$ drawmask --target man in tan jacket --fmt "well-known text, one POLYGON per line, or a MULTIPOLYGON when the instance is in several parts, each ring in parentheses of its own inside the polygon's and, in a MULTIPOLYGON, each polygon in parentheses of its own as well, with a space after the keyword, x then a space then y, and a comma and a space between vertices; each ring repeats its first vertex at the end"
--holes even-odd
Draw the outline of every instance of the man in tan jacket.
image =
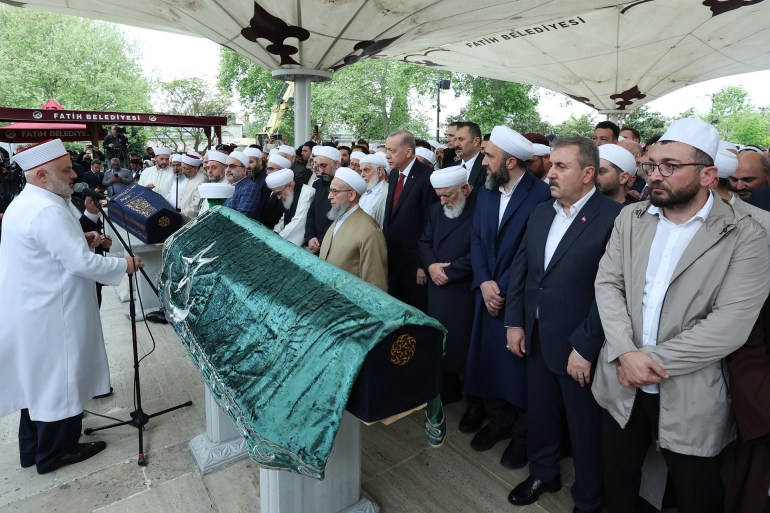
POLYGON ((751 218, 736 211, 708 189, 716 174, 714 163, 719 143, 718 131, 700 119, 677 120, 651 149, 641 166, 649 178, 650 200, 625 208, 618 217, 596 278, 596 298, 606 339, 598 361, 592 390, 603 411, 602 435, 606 503, 608 512, 636 511, 643 458, 653 440, 664 457, 677 492, 679 512, 722 512, 724 496, 717 456, 734 437, 723 358, 744 344, 770 289, 770 257, 766 232, 751 218))

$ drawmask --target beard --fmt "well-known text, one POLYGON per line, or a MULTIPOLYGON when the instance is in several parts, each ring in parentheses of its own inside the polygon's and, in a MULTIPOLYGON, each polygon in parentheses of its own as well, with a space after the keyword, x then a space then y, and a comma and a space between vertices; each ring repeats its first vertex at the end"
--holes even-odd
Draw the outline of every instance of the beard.
POLYGON ((371 190, 379 184, 380 180, 378 175, 374 175, 367 184, 367 191, 371 190))
POLYGON ((331 209, 327 214, 327 218, 332 221, 336 221, 347 211, 350 206, 350 202, 348 200, 344 200, 339 203, 336 207, 334 205, 331 209))
POLYGON ((283 200, 282 199, 282 204, 284 208, 284 209, 288 211, 290 209, 294 199, 294 193, 293 191, 289 193, 288 193, 287 197, 283 200))
POLYGON ((73 186, 74 182, 67 180, 62 180, 52 172, 48 172, 49 176, 49 184, 48 191, 60 196, 64 198, 70 198, 72 194, 73 190, 73 186))
POLYGON ((459 217, 462 213, 466 204, 467 197, 461 195, 460 199, 459 199, 457 204, 453 206, 446 205, 442 207, 445 216, 450 219, 455 219, 459 217))
POLYGON ((696 173, 690 183, 686 186, 676 191, 668 190, 653 189, 653 187, 659 187, 664 181, 650 182, 651 189, 649 198, 652 205, 661 208, 667 208, 679 210, 687 207, 694 199, 700 190, 699 177, 699 173, 696 173))
POLYGON ((331 175, 319 175, 319 178, 324 182, 329 183, 333 180, 333 176, 331 175))
POLYGON ((494 190, 498 189, 508 183, 510 178, 505 168, 501 166, 498 169, 494 170, 487 175, 485 183, 485 187, 489 190, 494 190))

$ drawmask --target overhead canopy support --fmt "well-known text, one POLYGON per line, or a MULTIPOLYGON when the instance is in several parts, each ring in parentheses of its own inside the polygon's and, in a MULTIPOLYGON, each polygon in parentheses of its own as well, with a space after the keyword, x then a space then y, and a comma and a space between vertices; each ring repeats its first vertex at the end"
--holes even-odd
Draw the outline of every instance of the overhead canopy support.
POLYGON ((331 80, 332 73, 313 69, 296 68, 298 69, 277 69, 272 72, 273 78, 286 81, 293 81, 295 86, 294 107, 294 145, 298 146, 309 140, 310 134, 311 113, 312 93, 311 86, 313 82, 325 82, 331 80))

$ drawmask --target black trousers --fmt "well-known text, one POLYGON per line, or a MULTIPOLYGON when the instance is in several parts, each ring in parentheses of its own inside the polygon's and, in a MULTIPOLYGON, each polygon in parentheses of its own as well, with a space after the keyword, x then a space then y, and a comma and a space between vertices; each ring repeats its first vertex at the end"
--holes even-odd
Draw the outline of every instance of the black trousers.
POLYGON ((39 472, 46 472, 51 470, 63 454, 76 451, 82 428, 82 417, 78 415, 61 420, 51 422, 35 421, 31 420, 28 409, 22 409, 19 426, 19 449, 21 465, 26 467, 35 464, 39 472))
MULTIPOLYGON (((638 501, 642 464, 650 443, 657 439, 660 403, 659 395, 638 391, 630 419, 625 428, 621 428, 606 410, 602 410, 602 445, 605 486, 605 502, 608 513, 635 513, 638 501)), ((666 449, 660 449, 664 458, 675 489, 680 513, 719 513, 723 511, 724 490, 719 468, 719 457, 701 457, 676 453, 666 449)))
POLYGON ((397 299, 416 308, 422 312, 427 313, 428 305, 428 289, 427 285, 418 285, 416 282, 416 267, 414 271, 401 269, 397 270, 391 270, 388 275, 388 293, 397 299))
POLYGON ((569 376, 552 373, 545 364, 536 324, 527 357, 528 451, 530 474, 545 482, 553 481, 560 473, 560 459, 563 447, 565 419, 572 448, 575 479, 571 492, 575 505, 583 511, 599 511, 602 504, 601 423, 601 409, 596 402, 589 386, 582 388, 569 376))

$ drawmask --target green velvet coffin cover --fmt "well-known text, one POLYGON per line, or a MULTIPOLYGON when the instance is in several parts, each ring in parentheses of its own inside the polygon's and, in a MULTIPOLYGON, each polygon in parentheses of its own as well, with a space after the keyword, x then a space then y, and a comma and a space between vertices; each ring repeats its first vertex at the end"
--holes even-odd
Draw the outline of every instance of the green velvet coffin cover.
POLYGON ((353 383, 368 353, 380 340, 404 325, 423 326, 444 332, 444 328, 435 320, 285 240, 267 228, 229 208, 215 207, 167 239, 163 253, 163 267, 159 288, 166 316, 221 407, 229 414, 247 441, 251 458, 263 467, 288 470, 321 479, 353 383))

